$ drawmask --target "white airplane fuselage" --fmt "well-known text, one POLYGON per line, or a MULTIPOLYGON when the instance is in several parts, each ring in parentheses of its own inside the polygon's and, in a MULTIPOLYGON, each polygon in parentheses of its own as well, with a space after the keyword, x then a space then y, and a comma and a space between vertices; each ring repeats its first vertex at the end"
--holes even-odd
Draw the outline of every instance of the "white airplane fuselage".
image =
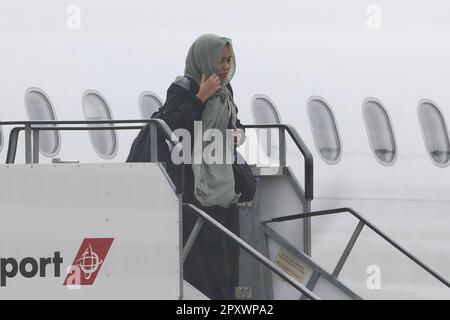
MULTIPOLYGON (((311 210, 345 207, 354 208, 443 275, 450 278, 450 167, 435 165, 426 150, 417 111, 421 99, 433 99, 446 121, 450 121, 450 94, 448 89, 450 45, 448 21, 431 19, 450 8, 443 0, 432 10, 425 4, 408 4, 410 11, 404 12, 402 5, 379 1, 384 16, 380 29, 368 28, 366 6, 352 0, 347 10, 327 0, 315 5, 296 1, 286 3, 283 8, 273 4, 256 8, 256 15, 262 18, 249 21, 246 13, 238 12, 230 26, 228 8, 220 15, 207 5, 203 16, 211 16, 211 22, 182 23, 183 14, 171 13, 169 18, 158 17, 158 12, 170 12, 169 4, 116 2, 107 6, 80 0, 81 20, 79 28, 69 27, 73 12, 66 12, 67 6, 56 1, 38 6, 30 1, 31 10, 26 4, 8 3, 0 18, 0 120, 27 120, 23 94, 30 87, 38 87, 45 91, 53 103, 58 120, 84 120, 81 98, 86 89, 98 90, 108 100, 114 119, 140 119, 138 101, 141 91, 151 90, 165 100, 166 90, 176 76, 183 74, 185 56, 193 40, 202 33, 224 34, 232 39, 236 56, 237 70, 232 83, 241 122, 251 124, 250 100, 255 93, 266 94, 276 103, 282 122, 294 125, 314 156, 314 197, 311 210), (342 155, 336 164, 325 164, 316 147, 307 112, 307 101, 313 95, 327 100, 334 114, 340 137, 342 155), (391 165, 382 165, 371 150, 363 117, 363 101, 370 96, 381 101, 390 117, 397 147, 396 161, 391 165)), ((365 228, 340 276, 366 298, 427 298, 450 299, 450 290, 400 255, 380 238, 365 228)), ((332 272, 356 224, 347 214, 312 219, 312 257, 332 272)), ((104 161, 94 152, 86 132, 61 132, 61 148, 57 158, 85 162, 124 162, 137 131, 119 132, 118 152, 114 159, 104 161)), ((303 182, 303 161, 293 144, 288 142, 288 164, 303 182)), ((0 159, 5 159, 10 127, 2 127, 3 143, 0 159)), ((24 163, 24 143, 22 135, 15 162, 24 163)), ((187 13, 194 9, 184 4, 176 4, 187 13)), ((51 159, 40 156, 41 163, 49 163, 51 159)))

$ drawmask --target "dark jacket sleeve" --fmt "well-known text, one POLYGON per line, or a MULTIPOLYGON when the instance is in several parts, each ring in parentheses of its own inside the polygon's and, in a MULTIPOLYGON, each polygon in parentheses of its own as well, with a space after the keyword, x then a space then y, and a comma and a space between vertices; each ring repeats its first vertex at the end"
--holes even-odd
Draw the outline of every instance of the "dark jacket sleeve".
POLYGON ((200 121, 201 119, 202 113, 205 107, 202 101, 196 97, 196 95, 193 91, 189 91, 173 83, 168 90, 166 102, 164 106, 164 119, 172 130, 183 128, 189 130, 192 134, 194 121, 200 121))
MULTIPOLYGON (((174 130, 180 128, 188 129, 193 135, 194 121, 201 121, 202 113, 205 107, 204 103, 195 96, 198 90, 198 86, 195 82, 191 82, 191 89, 187 90, 173 83, 169 88, 167 94, 166 102, 164 106, 164 119, 171 129, 174 130)), ((241 121, 237 118, 236 123, 236 127, 244 129, 241 121)), ((228 87, 233 96, 233 91, 230 84, 228 87)))
MULTIPOLYGON (((242 124, 240 120, 237 116, 238 112, 238 109, 236 105, 236 127, 239 128, 243 129, 245 132, 245 129, 242 124)), ((234 95, 233 90, 230 83, 229 85, 228 83, 227 87, 229 90, 233 98, 234 98, 234 95)))
MULTIPOLYGON (((237 117, 236 120, 236 127, 241 129, 245 131, 245 129, 239 118, 237 117)), ((236 107, 236 111, 237 113, 238 111, 238 110, 236 107)), ((236 117, 237 115, 237 114, 236 112, 236 117)))

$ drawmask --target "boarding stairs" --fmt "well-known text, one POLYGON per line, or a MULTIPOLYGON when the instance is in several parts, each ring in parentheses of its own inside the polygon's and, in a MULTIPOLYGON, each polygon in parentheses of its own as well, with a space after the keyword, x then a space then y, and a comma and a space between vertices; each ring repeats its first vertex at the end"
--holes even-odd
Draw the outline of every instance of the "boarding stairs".
POLYGON ((258 182, 256 196, 251 203, 240 204, 241 238, 235 235, 194 205, 182 202, 184 165, 177 166, 174 182, 168 175, 163 164, 156 161, 156 136, 161 133, 173 147, 182 152, 182 146, 164 122, 158 119, 144 120, 44 121, 1 122, 0 126, 11 126, 6 164, 0 167, 0 210, 3 222, 0 228, 0 256, 3 260, 1 275, 7 285, 0 287, 0 298, 35 298, 77 299, 102 298, 162 299, 208 299, 204 295, 182 279, 182 265, 203 225, 210 224, 241 247, 240 283, 236 291, 236 299, 363 299, 341 280, 339 276, 363 228, 368 228, 444 285, 450 287, 449 281, 400 245, 353 208, 342 208, 312 212, 311 205, 313 198, 313 157, 294 127, 282 124, 245 126, 248 130, 269 128, 279 132, 279 165, 275 167, 251 167, 258 182), (143 123, 151 123, 151 134, 152 163, 107 163, 87 164, 57 161, 51 164, 39 164, 39 130, 128 130, 141 128, 143 123), (311 251, 311 224, 314 217, 349 213, 359 221, 333 271, 329 272, 314 261, 311 251), (300 183, 286 163, 286 134, 290 137, 303 156, 304 168, 304 184, 300 183), (182 244, 182 210, 188 210, 197 216, 197 222, 186 244, 182 244), (59 274, 48 266, 32 263, 31 258, 37 261, 57 251, 65 258, 59 274), (87 252, 79 244, 106 238, 113 239, 109 252, 102 254, 93 244, 87 252), (15 164, 19 133, 25 131, 25 164, 15 164), (78 266, 85 282, 75 283, 70 289, 64 279, 71 275, 71 266, 78 266), (92 252, 97 254, 95 270, 86 265, 83 255, 92 252), (93 274, 96 281, 91 283, 93 274))

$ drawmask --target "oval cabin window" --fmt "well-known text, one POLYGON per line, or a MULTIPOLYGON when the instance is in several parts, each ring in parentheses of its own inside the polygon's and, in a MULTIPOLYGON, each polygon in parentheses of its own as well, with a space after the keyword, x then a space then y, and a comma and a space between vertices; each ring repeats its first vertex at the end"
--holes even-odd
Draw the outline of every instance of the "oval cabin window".
POLYGON ((0 127, 0 152, 2 151, 3 147, 3 140, 4 142, 3 135, 3 130, 1 126, 0 127))
POLYGON ((335 118, 330 106, 328 104, 322 97, 313 97, 309 99, 307 106, 309 118, 315 144, 318 151, 322 159, 328 164, 337 164, 341 158, 342 152, 342 145, 338 129, 335 118))
POLYGON ((140 94, 139 99, 139 106, 142 120, 143 119, 150 119, 153 113, 157 111, 163 104, 161 99, 154 93, 150 91, 145 91, 140 94))
POLYGON ((419 102, 418 114, 426 150, 434 163, 438 166, 448 166, 450 159, 450 146, 447 128, 444 117, 438 108, 433 102, 426 100, 419 102))
MULTIPOLYGON (((25 94, 25 105, 29 120, 56 120, 56 117, 53 105, 46 93, 42 90, 38 88, 29 88, 25 94)), ((39 131, 39 149, 42 154, 47 157, 53 157, 58 154, 60 147, 60 135, 59 131, 39 131)), ((44 126, 50 126, 49 124, 44 126)))
MULTIPOLYGON (((267 96, 262 94, 257 94, 252 97, 251 108, 252 114, 255 124, 261 125, 266 124, 281 124, 281 118, 277 109, 274 102, 267 96)), ((278 137, 278 129, 269 128, 267 129, 257 129, 259 145, 260 145, 264 153, 271 157, 277 154, 279 148, 278 137)))
POLYGON ((390 119, 385 109, 382 105, 381 102, 372 98, 370 99, 366 99, 363 105, 363 116, 365 123, 371 149, 374 155, 379 162, 384 165, 393 165, 397 156, 397 147, 390 119))
MULTIPOLYGON (((89 90, 84 93, 82 101, 83 109, 86 120, 112 120, 113 118, 109 105, 100 93, 92 90, 89 90)), ((90 130, 89 134, 93 148, 100 157, 104 159, 110 159, 114 158, 118 150, 118 144, 116 132, 113 130, 90 130)), ((113 125, 109 124, 95 124, 91 126, 105 126, 109 127, 113 125)))

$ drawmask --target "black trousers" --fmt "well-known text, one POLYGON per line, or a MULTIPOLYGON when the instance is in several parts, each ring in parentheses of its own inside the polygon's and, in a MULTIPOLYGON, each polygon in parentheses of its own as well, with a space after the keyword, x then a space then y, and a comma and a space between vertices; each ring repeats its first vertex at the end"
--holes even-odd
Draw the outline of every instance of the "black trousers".
MULTIPOLYGON (((226 300, 235 299, 235 287, 238 286, 239 278, 239 247, 235 244, 226 236, 217 229, 205 222, 202 227, 193 246, 192 247, 187 258, 184 263, 184 279, 195 287, 211 299, 218 300, 226 300)), ((213 218, 235 234, 239 236, 239 210, 235 205, 226 209, 217 206, 211 207, 206 207, 200 206, 196 200, 195 205, 207 213, 213 218)), ((183 234, 185 244, 195 223, 196 217, 191 210, 185 208, 183 212, 183 234)))

